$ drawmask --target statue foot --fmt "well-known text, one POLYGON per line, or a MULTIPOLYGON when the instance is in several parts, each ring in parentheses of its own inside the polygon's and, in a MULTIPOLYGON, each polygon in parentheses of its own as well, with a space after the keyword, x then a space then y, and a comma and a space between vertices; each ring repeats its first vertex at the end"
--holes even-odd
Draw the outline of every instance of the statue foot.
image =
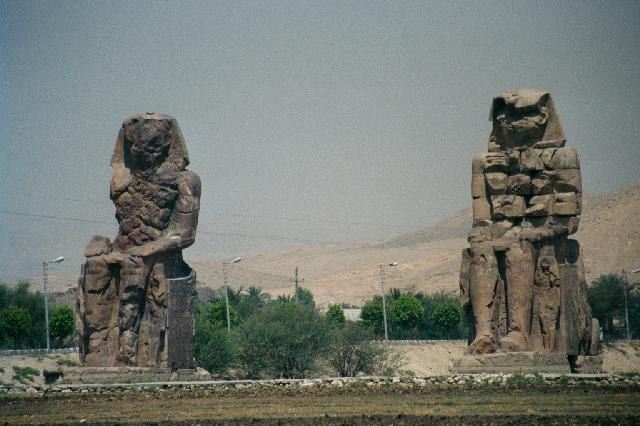
POLYGON ((487 335, 477 337, 469 346, 468 349, 468 354, 485 354, 494 352, 494 350, 491 337, 487 335))
POLYGON ((529 346, 528 341, 523 333, 518 331, 512 331, 507 334, 504 338, 500 340, 500 345, 499 352, 519 352, 526 351, 530 350, 529 346))

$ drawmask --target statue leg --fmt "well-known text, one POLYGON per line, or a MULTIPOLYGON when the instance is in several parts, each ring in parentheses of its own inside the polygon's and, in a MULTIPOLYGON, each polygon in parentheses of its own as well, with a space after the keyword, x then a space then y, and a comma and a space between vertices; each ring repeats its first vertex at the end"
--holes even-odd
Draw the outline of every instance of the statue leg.
POLYGON ((113 308, 117 300, 117 291, 114 278, 107 262, 100 256, 88 258, 83 268, 83 273, 79 281, 79 291, 77 303, 78 319, 82 326, 80 330, 80 342, 83 364, 91 366, 105 366, 113 365, 114 357, 117 347, 117 312, 113 308))
POLYGON ((470 300, 473 312, 473 318, 475 329, 475 337, 473 341, 469 346, 468 351, 472 354, 480 354, 494 352, 494 346, 492 340, 492 325, 495 307, 493 303, 497 284, 499 277, 498 263, 492 246, 483 244, 478 244, 471 247, 471 259, 469 283, 469 292, 470 300))
POLYGON ((167 307, 168 289, 164 263, 158 262, 151 267, 151 272, 149 276, 147 290, 145 296, 145 310, 140 324, 137 357, 137 365, 141 367, 161 367, 162 361, 166 359, 164 352, 166 352, 165 341, 167 322, 167 307))
POLYGON ((534 271, 534 248, 530 242, 524 241, 513 244, 506 253, 506 299, 508 323, 508 335, 500 341, 501 349, 511 352, 530 350, 529 339, 533 297, 534 271))
POLYGON ((141 258, 129 258, 122 263, 122 267, 120 281, 119 327, 120 331, 119 342, 119 350, 117 358, 119 364, 126 365, 136 365, 136 358, 139 330, 144 308, 144 300, 146 289, 146 276, 145 265, 141 258))

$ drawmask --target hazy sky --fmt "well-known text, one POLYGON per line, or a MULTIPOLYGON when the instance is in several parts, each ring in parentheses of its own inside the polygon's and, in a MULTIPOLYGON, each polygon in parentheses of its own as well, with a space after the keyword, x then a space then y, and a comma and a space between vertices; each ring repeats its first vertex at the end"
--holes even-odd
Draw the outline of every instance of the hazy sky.
POLYGON ((290 245, 386 238, 431 224, 467 206, 470 200, 470 165, 472 154, 485 150, 490 128, 488 117, 492 97, 505 90, 526 86, 551 91, 571 145, 580 151, 585 191, 594 193, 640 182, 640 2, 596 2, 358 1, 164 2, 0 1, 0 277, 38 276, 42 260, 63 254, 68 260, 55 270, 79 270, 84 247, 94 233, 112 237, 118 232, 107 190, 111 175, 109 160, 120 125, 127 115, 148 111, 172 114, 178 119, 187 143, 192 169, 202 177, 203 194, 197 243, 185 253, 188 258, 209 259, 290 245))

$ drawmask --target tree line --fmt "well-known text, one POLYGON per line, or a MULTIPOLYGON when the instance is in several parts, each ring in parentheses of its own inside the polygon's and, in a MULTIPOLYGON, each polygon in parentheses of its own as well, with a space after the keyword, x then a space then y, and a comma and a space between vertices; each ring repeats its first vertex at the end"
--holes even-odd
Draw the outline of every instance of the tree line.
MULTIPOLYGON (((15 287, 11 287, 4 283, 0 283, 0 349, 21 349, 46 348, 47 342, 44 302, 44 295, 39 291, 32 292, 28 281, 21 281, 15 287)), ((75 333, 75 314, 71 307, 64 305, 60 305, 52 308, 49 313, 51 341, 53 347, 60 347, 65 345, 65 341, 75 333)))
MULTIPOLYGON (((381 296, 376 296, 363 305, 360 322, 346 321, 341 305, 330 305, 324 314, 316 308, 312 293, 307 289, 299 287, 297 295, 282 295, 273 299, 259 287, 251 287, 246 290, 229 290, 231 333, 227 332, 225 299, 223 289, 218 289, 208 300, 197 303, 195 323, 194 350, 199 365, 219 374, 233 373, 250 377, 270 376, 300 377, 320 368, 330 368, 339 374, 354 374, 373 371, 393 364, 393 354, 384 351, 377 342, 384 337, 384 319, 381 296)), ((456 296, 442 292, 430 295, 392 289, 385 295, 389 339, 464 339, 467 335, 467 322, 456 296)), ((39 291, 31 292, 28 282, 24 281, 13 287, 0 283, 0 349, 46 348, 46 336, 43 294, 39 291)), ((588 298, 593 316, 599 319, 605 340, 626 338, 628 329, 631 338, 640 338, 640 292, 637 285, 630 285, 625 275, 608 273, 597 278, 588 289, 588 298)), ((53 347, 74 344, 75 322, 73 308, 63 305, 50 308, 50 326, 53 347)))

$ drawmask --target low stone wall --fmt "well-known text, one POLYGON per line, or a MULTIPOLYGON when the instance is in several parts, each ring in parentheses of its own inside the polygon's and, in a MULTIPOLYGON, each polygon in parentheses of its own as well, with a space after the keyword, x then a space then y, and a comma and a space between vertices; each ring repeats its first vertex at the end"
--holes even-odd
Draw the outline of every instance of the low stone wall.
POLYGON ((49 349, 51 350, 43 349, 29 349, 7 350, 0 350, 0 356, 17 356, 30 355, 53 354, 58 354, 79 353, 79 347, 75 347, 71 348, 49 349))
POLYGON ((460 390, 467 389, 484 389, 500 387, 509 388, 543 387, 548 386, 577 387, 590 386, 601 387, 606 386, 631 388, 640 391, 640 373, 626 375, 594 374, 571 374, 567 375, 553 374, 531 374, 523 375, 501 374, 461 374, 445 376, 401 377, 373 377, 306 379, 250 380, 211 381, 183 381, 144 383, 80 384, 56 384, 48 386, 22 386, 8 387, 0 385, 0 393, 44 395, 63 394, 101 394, 178 391, 232 391, 242 389, 252 389, 265 391, 287 389, 301 391, 308 387, 327 388, 365 388, 380 389, 395 388, 399 389, 426 388, 441 389, 452 388, 460 390))

